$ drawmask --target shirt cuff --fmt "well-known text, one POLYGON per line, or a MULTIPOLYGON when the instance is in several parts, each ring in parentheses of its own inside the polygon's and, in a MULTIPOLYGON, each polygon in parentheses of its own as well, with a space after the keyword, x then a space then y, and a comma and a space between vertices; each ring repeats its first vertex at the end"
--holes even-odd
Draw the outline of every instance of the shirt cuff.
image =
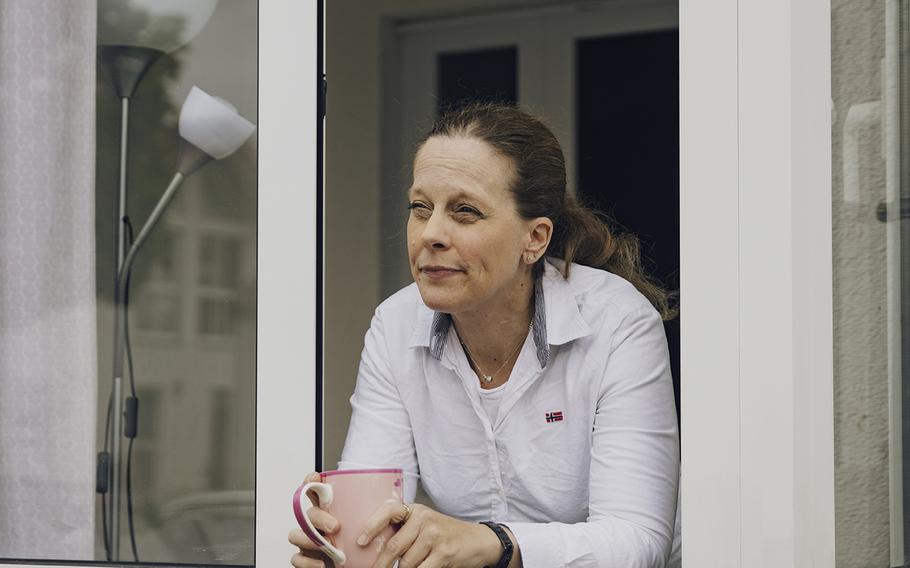
POLYGON ((565 565, 560 543, 554 541, 554 528, 546 523, 504 522, 514 536, 521 556, 523 568, 557 568, 565 565))

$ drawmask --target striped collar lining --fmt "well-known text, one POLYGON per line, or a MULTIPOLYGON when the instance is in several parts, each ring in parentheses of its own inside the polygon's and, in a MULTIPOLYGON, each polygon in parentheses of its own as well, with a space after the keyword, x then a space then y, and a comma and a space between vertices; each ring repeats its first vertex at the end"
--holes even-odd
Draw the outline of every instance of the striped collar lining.
MULTIPOLYGON (((536 355, 542 369, 548 364, 550 351, 547 339, 545 299, 542 282, 542 277, 538 277, 535 281, 535 293, 534 297, 535 305, 532 326, 532 333, 536 348, 536 355)), ((431 329, 430 348, 431 355, 437 360, 441 360, 447 338, 452 322, 451 314, 441 312, 434 312, 431 329)))

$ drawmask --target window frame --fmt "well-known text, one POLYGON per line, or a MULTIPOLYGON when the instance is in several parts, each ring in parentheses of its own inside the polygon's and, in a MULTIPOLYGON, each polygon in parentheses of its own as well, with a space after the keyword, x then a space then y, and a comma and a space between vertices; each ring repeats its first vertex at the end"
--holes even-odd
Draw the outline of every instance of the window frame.
POLYGON ((683 0, 680 5, 681 109, 681 227, 682 369, 682 492, 684 533, 683 562, 692 566, 834 566, 833 325, 831 199, 831 100, 830 1, 774 0, 759 2, 712 0, 683 0))
POLYGON ((287 566, 294 549, 285 538, 296 523, 290 504, 291 495, 307 473, 321 467, 322 329, 322 259, 323 123, 318 96, 324 65, 324 0, 260 0, 259 41, 260 80, 259 85, 259 159, 257 377, 256 523, 255 566, 287 566))

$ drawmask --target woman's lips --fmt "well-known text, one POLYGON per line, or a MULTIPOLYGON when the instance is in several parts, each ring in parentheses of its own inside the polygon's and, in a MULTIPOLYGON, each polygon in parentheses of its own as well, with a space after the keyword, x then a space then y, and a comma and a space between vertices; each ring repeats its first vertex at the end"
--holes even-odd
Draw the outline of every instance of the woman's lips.
POLYGON ((424 268, 420 271, 432 280, 441 280, 453 276, 462 272, 461 270, 446 268, 424 268))

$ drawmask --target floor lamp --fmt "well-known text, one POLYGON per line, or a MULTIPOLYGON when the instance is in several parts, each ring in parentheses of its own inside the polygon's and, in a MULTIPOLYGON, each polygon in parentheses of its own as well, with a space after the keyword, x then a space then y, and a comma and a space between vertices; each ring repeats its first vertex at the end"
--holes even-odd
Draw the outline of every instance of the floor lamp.
MULTIPOLYGON (((209 95, 194 85, 182 107, 179 120, 180 147, 174 176, 128 250, 117 276, 117 289, 115 307, 115 335, 114 376, 123 380, 125 361, 128 286, 130 270, 137 255, 186 178, 211 161, 228 157, 241 147, 253 134, 255 127, 251 122, 241 116, 234 107, 222 99, 209 95)), ((112 550, 116 552, 120 536, 112 531, 111 538, 112 550)), ((111 519, 120 516, 112 498, 111 519)))
MULTIPOLYGON (((127 212, 128 148, 130 101, 149 68, 161 57, 176 50, 190 41, 207 23, 219 0, 98 0, 98 32, 100 61, 110 74, 116 92, 121 101, 121 117, 117 236, 115 314, 125 298, 120 296, 121 278, 128 253, 125 221, 127 212)), ((112 452, 99 454, 99 492, 110 491, 110 526, 104 541, 109 545, 108 560, 119 560, 121 443, 123 410, 123 367, 117 368, 118 357, 122 363, 124 347, 122 336, 118 337, 115 330, 115 362, 112 380, 112 452), (111 472, 108 485, 107 471, 111 472), (105 471, 103 484, 101 470, 105 471)))

